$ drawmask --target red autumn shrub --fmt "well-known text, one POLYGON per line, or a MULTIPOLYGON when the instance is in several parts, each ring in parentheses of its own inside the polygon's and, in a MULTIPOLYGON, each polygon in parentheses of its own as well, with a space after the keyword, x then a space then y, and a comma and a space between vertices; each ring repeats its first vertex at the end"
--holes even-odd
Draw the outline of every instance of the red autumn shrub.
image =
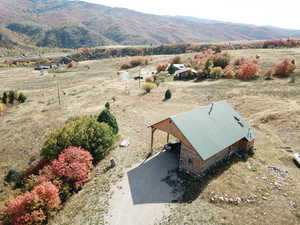
POLYGON ((131 63, 128 61, 129 62, 125 62, 120 65, 120 69, 122 70, 129 69, 132 67, 131 63))
POLYGON ((268 40, 263 42, 262 48, 279 48, 288 47, 286 48, 298 47, 300 46, 300 42, 299 40, 291 39, 290 38, 286 40, 281 39, 273 40, 268 40))
POLYGON ((155 81, 155 77, 153 76, 149 76, 145 78, 145 82, 147 82, 154 83, 155 81))
POLYGON ((157 74, 158 73, 159 73, 163 71, 166 71, 169 65, 168 63, 162 63, 160 64, 156 67, 157 74))
POLYGON ((50 182, 56 186, 59 190, 59 195, 62 201, 66 200, 72 195, 73 185, 68 182, 69 181, 64 182, 59 176, 53 173, 51 166, 47 166, 40 170, 39 175, 33 175, 29 177, 26 181, 25 186, 27 190, 31 190, 32 189, 36 186, 44 182, 50 182))
POLYGON ((77 190, 85 183, 90 179, 90 174, 93 167, 92 162, 93 158, 89 152, 81 148, 77 147, 73 147, 71 146, 63 151, 58 157, 58 158, 51 163, 51 167, 54 174, 63 179, 74 184, 74 189, 77 190))
POLYGON ((184 60, 182 56, 176 56, 172 59, 171 60, 171 64, 183 64, 184 62, 184 60))
POLYGON ((288 59, 286 59, 281 63, 276 65, 274 69, 274 76, 281 77, 287 77, 295 71, 296 67, 296 65, 292 63, 292 61, 288 59))
POLYGON ((243 80, 251 80, 257 77, 259 70, 260 72, 260 67, 257 63, 253 62, 248 62, 243 64, 239 67, 238 74, 236 76, 238 79, 243 80))
POLYGON ((123 62, 120 66, 120 68, 121 70, 133 68, 141 65, 148 65, 151 60, 150 58, 144 58, 138 57, 140 58, 134 58, 129 61, 125 62, 123 62))
POLYGON ((68 63, 67 66, 68 68, 72 68, 77 66, 77 62, 73 61, 72 61, 68 63))
POLYGON ((43 224, 46 219, 46 215, 49 215, 49 212, 60 208, 61 201, 60 201, 58 188, 50 182, 45 182, 35 187, 32 191, 30 191, 18 196, 7 204, 0 218, 3 222, 3 224, 22 225, 34 225, 43 224))
POLYGON ((57 187, 50 182, 44 182, 41 184, 36 186, 31 192, 32 193, 35 195, 37 195, 39 199, 39 204, 47 210, 50 209, 58 209, 60 206, 61 201, 59 197, 59 191, 57 187))
POLYGON ((224 78, 231 79, 233 79, 235 77, 236 73, 233 66, 231 65, 229 65, 225 67, 224 72, 224 78))

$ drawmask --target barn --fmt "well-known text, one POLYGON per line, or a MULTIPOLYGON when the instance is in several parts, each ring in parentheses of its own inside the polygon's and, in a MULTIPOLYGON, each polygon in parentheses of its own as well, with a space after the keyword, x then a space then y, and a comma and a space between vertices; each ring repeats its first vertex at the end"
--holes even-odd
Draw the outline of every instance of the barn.
POLYGON ((150 126, 152 130, 151 141, 151 152, 153 149, 154 135, 157 130, 167 133, 167 142, 169 142, 170 135, 174 136, 180 144, 179 151, 179 170, 186 172, 193 175, 201 175, 218 162, 227 158, 232 153, 236 151, 248 151, 254 147, 255 132, 237 112, 225 101, 220 101, 206 106, 165 119, 150 126))

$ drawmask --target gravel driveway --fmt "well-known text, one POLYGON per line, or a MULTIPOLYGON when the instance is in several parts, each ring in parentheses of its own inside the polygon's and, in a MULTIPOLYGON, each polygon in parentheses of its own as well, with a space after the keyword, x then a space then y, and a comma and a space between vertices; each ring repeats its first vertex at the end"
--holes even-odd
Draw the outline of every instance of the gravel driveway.
MULTIPOLYGON (((168 152, 162 152, 156 155, 155 155, 143 163, 138 165, 133 168, 129 169, 126 175, 112 190, 112 197, 110 201, 110 209, 106 220, 109 225, 151 225, 160 220, 165 215, 169 214, 169 209, 168 204, 179 197, 179 194, 175 194, 172 187, 162 180, 169 175, 168 172, 177 168, 178 164, 179 156, 174 153, 168 152)), ((172 179, 177 178, 174 172, 172 179)))

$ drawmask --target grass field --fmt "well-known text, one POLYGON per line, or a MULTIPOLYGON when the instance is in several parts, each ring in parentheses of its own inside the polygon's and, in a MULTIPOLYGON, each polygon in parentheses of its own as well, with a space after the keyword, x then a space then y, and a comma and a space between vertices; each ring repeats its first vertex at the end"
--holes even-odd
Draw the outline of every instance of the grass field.
MULTIPOLYGON (((105 160, 101 161, 95 170, 93 180, 86 184, 83 190, 71 198, 64 208, 50 223, 59 225, 76 224, 105 224, 104 217, 108 210, 107 206, 110 195, 109 188, 122 177, 125 169, 143 160, 149 150, 150 132, 147 126, 169 116, 220 100, 227 100, 256 130, 257 134, 255 155, 247 160, 234 163, 225 170, 205 183, 196 181, 186 188, 186 198, 184 202, 170 204, 171 212, 160 224, 231 224, 235 225, 270 224, 282 224, 291 225, 300 224, 300 172, 291 159, 291 152, 300 152, 300 76, 293 85, 286 79, 276 79, 269 81, 260 79, 249 82, 243 82, 236 80, 223 80, 198 82, 188 81, 165 82, 145 96, 138 82, 132 79, 122 81, 122 76, 117 74, 119 64, 128 58, 117 58, 92 61, 81 62, 78 67, 54 73, 42 76, 30 68, 10 68, 0 69, 0 92, 11 89, 15 89, 24 92, 29 98, 28 102, 9 108, 7 113, 0 117, 0 177, 1 181, 10 168, 22 169, 27 166, 33 154, 38 153, 47 136, 52 130, 61 126, 69 117, 99 113, 107 101, 111 102, 111 107, 119 122, 120 132, 123 139, 130 138, 129 148, 117 148, 111 151, 105 160), (238 206, 226 203, 210 203, 211 196, 221 196, 245 198, 252 193, 257 196, 253 202, 244 202, 238 206), (104 173, 103 169, 112 157, 117 161, 117 168, 104 173), (289 171, 287 177, 282 177, 272 170, 271 166, 289 171), (172 91, 172 99, 166 102, 162 101, 167 88, 172 91), (57 84, 61 88, 62 104, 58 105, 57 84)), ((288 57, 296 59, 296 63, 300 61, 300 49, 260 49, 258 50, 244 50, 228 51, 235 58, 243 56, 255 59, 256 53, 260 55, 260 63, 264 70, 288 57)), ((0 194, 0 207, 19 192, 1 183, 0 188, 5 191, 0 194)), ((152 56, 152 63, 143 69, 145 73, 153 71, 157 64, 171 58, 173 56, 152 56)), ((157 133, 155 145, 158 148, 165 144, 165 134, 157 133)), ((138 75, 139 67, 128 71, 131 78, 138 75)), ((185 58, 193 57, 193 54, 186 54, 185 58)), ((295 72, 300 73, 299 69, 295 72)))

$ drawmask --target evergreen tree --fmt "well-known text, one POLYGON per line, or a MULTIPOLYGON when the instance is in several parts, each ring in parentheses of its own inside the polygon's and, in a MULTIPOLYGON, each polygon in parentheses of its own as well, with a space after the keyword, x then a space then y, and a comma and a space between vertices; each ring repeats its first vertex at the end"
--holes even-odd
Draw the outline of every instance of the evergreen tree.
POLYGON ((113 114, 107 109, 107 108, 103 110, 99 115, 97 119, 98 122, 102 122, 106 123, 111 127, 114 134, 117 134, 119 130, 118 126, 117 121, 113 114))
POLYGON ((174 64, 171 64, 168 69, 169 74, 173 75, 175 73, 175 69, 174 64))

